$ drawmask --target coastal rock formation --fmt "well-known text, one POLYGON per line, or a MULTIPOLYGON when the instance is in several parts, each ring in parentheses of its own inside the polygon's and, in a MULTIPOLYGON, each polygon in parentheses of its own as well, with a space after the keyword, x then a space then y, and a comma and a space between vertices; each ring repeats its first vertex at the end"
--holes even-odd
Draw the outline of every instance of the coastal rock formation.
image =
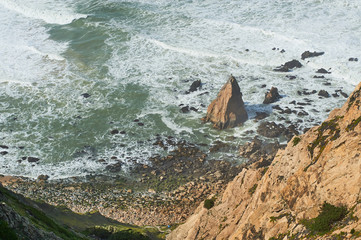
POLYGON ((276 102, 280 97, 281 99, 281 97, 278 92, 278 89, 276 87, 272 87, 270 91, 265 94, 265 98, 263 102, 263 104, 268 104, 276 102))
POLYGON ((219 129, 223 129, 235 127, 239 125, 248 119, 248 116, 244 106, 244 103, 242 97, 242 93, 240 92, 240 88, 235 78, 232 75, 227 82, 222 88, 219 93, 216 99, 212 101, 208 108, 206 117, 201 119, 205 122, 210 122, 214 123, 214 127, 219 129))
POLYGON ((289 72, 291 69, 296 68, 301 68, 303 65, 297 60, 294 60, 287 62, 279 67, 278 67, 273 71, 282 72, 289 72))
POLYGON ((306 52, 302 53, 301 58, 303 60, 307 58, 315 57, 320 56, 324 54, 324 52, 316 52, 304 51, 306 52))
POLYGON ((241 239, 245 240, 256 239, 312 239, 324 239, 359 239, 361 235, 361 203, 360 198, 361 180, 361 123, 361 84, 359 84, 341 109, 337 109, 331 112, 327 120, 320 125, 312 128, 303 135, 294 137, 284 150, 279 150, 269 168, 259 168, 254 164, 243 170, 227 187, 223 195, 216 200, 214 207, 208 210, 201 204, 189 219, 170 234, 167 239, 241 239), (312 220, 319 216, 321 207, 330 205, 335 209, 345 209, 340 206, 348 208, 347 214, 344 210, 344 220, 333 223, 326 223, 326 230, 318 233, 316 223, 322 223, 312 220))

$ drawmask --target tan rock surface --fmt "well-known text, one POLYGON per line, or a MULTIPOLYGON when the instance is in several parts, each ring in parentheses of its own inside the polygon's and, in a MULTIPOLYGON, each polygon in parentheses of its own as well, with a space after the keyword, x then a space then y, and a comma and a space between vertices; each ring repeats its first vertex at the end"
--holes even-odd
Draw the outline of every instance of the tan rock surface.
POLYGON ((312 239, 332 239, 331 235, 343 232, 349 233, 347 239, 351 238, 350 229, 361 230, 361 224, 357 219, 361 219, 360 191, 361 187, 361 124, 358 124, 361 120, 361 85, 360 83, 342 108, 332 111, 329 117, 321 126, 312 128, 305 134, 291 140, 285 150, 279 150, 269 169, 255 169, 255 165, 243 170, 228 186, 222 197, 211 210, 207 210, 199 206, 195 214, 188 219, 186 223, 180 226, 169 235, 167 239, 269 239, 283 233, 298 236, 294 239, 307 239, 305 228, 300 222, 301 219, 307 219, 317 217, 321 205, 325 202, 338 206, 343 205, 352 210, 356 218, 340 226, 330 233, 312 239), (254 187, 258 184, 251 197, 250 189, 254 187))
POLYGON ((248 119, 247 113, 244 107, 244 103, 242 97, 242 93, 240 92, 240 88, 235 78, 232 75, 227 82, 222 88, 219 93, 216 99, 212 101, 207 110, 207 116, 201 120, 206 122, 210 121, 210 122, 214 123, 214 127, 220 129, 231 128, 239 125, 248 119))

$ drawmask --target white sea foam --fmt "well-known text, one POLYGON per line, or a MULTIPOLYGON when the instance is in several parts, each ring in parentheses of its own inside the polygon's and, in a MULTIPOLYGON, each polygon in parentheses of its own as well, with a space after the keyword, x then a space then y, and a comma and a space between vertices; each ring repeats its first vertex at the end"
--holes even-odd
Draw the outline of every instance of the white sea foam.
POLYGON ((48 23, 53 24, 67 24, 72 22, 73 20, 81 18, 86 18, 88 15, 74 13, 58 4, 51 3, 48 1, 25 1, 27 2, 16 0, 0 0, 0 5, 10 10, 14 11, 23 15, 30 18, 36 19, 40 19, 48 23))

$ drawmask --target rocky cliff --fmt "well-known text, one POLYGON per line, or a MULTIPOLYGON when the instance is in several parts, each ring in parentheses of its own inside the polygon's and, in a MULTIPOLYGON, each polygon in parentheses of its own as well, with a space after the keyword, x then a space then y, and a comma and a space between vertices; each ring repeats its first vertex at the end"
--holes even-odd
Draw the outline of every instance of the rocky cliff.
POLYGON ((294 137, 284 150, 279 150, 271 165, 266 168, 257 168, 256 163, 243 170, 227 187, 223 195, 218 197, 213 208, 208 209, 200 205, 191 217, 168 236, 168 239, 320 239, 360 239, 361 224, 358 220, 361 216, 360 194, 361 184, 361 123, 361 84, 359 84, 341 109, 337 109, 331 112, 328 119, 320 125, 309 130, 303 135, 294 137))

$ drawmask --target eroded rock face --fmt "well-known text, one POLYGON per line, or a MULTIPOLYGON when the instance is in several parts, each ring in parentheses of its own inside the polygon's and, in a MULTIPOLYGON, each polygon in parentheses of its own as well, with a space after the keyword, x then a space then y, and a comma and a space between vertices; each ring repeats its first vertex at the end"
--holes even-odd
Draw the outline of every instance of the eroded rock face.
POLYGON ((219 93, 216 99, 212 101, 208 108, 206 117, 202 118, 203 122, 210 122, 214 123, 214 127, 219 129, 223 129, 235 127, 246 121, 249 118, 245 109, 244 104, 242 97, 242 93, 240 92, 240 88, 235 78, 232 75, 227 82, 222 88, 219 93))
POLYGON ((284 150, 279 150, 269 168, 257 168, 256 163, 243 170, 227 187, 222 197, 218 198, 213 209, 207 210, 200 205, 193 215, 182 225, 169 235, 166 239, 237 239, 241 240, 258 239, 269 239, 280 236, 284 239, 288 239, 292 236, 296 236, 296 239, 310 239, 309 232, 302 224, 300 219, 308 219, 315 218, 319 213, 320 208, 325 201, 336 206, 346 206, 352 212, 353 218, 342 222, 328 234, 324 235, 313 236, 312 239, 334 239, 330 236, 336 236, 342 232, 347 233, 346 239, 352 239, 351 231, 361 231, 361 204, 360 200, 361 178, 361 110, 361 85, 360 83, 342 108, 332 111, 324 123, 309 130, 303 135, 294 137, 284 150))

